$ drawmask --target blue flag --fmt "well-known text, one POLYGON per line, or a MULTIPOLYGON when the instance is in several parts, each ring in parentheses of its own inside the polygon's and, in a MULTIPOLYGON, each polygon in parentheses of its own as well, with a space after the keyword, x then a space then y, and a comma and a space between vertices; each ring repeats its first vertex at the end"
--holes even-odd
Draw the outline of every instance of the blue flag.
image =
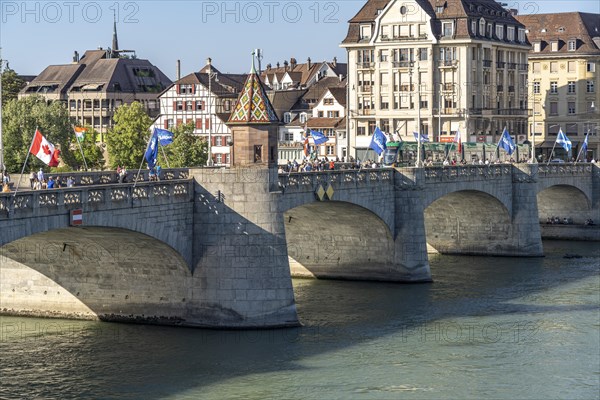
POLYGON ((172 143, 173 142, 174 134, 171 132, 167 130, 156 128, 154 130, 155 133, 158 137, 159 142, 161 146, 166 146, 172 143))
POLYGON ((515 144, 506 127, 505 127, 501 136, 499 144, 499 147, 503 149, 507 152, 508 155, 512 155, 516 148, 515 144))
POLYGON ((386 137, 380 129, 379 127, 376 127, 375 131, 374 131, 370 145, 370 149, 371 147, 379 156, 386 149, 386 145, 387 139, 386 137))
POLYGON ((321 132, 315 131, 311 131, 311 135, 313 138, 315 146, 316 145, 320 145, 327 142, 329 139, 321 132))
POLYGON ((145 158, 147 162, 149 168, 152 169, 156 166, 158 155, 158 148, 159 142, 157 133, 153 131, 153 133, 145 153, 145 158))
POLYGON ((584 155, 584 158, 587 152, 588 147, 588 143, 589 131, 587 135, 586 133, 586 136, 582 145, 582 151, 584 155))
POLYGON ((557 136, 556 143, 565 149, 565 151, 569 152, 570 151, 572 147, 572 143, 568 137, 562 132, 562 129, 559 129, 559 132, 557 136))
MULTIPOLYGON (((421 143, 425 143, 429 142, 429 139, 427 134, 420 134, 420 141, 421 143)), ((419 142, 419 133, 415 132, 413 132, 413 134, 415 138, 416 141, 419 142)))

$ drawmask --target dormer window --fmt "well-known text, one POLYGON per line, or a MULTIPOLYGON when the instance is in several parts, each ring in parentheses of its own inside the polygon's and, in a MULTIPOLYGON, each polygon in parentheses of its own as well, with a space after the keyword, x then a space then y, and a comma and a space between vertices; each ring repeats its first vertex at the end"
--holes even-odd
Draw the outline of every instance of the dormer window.
POLYGON ((576 39, 572 39, 568 41, 568 51, 575 51, 577 48, 577 41, 576 39))
POLYGON ((512 41, 514 41, 515 37, 515 28, 513 27, 507 27, 507 40, 512 41))
POLYGON ((484 36, 485 36, 486 22, 484 18, 481 18, 479 22, 479 35, 484 36))
POLYGON ((436 11, 436 13, 440 14, 444 12, 444 7, 443 5, 441 6, 437 6, 436 11))
POLYGON ((551 44, 551 51, 553 52, 557 52, 559 49, 559 42, 557 41, 552 41, 551 44))
POLYGON ((362 25, 361 28, 361 39, 370 39, 371 37, 371 25, 362 25))
POLYGON ((524 29, 519 29, 518 32, 518 39, 520 43, 524 43, 526 41, 525 38, 525 33, 526 33, 524 29))
POLYGON ((453 35, 453 23, 451 22, 444 22, 443 21, 442 26, 443 37, 452 37, 453 35))
POLYGON ((502 25, 496 25, 496 37, 497 35, 498 39, 503 40, 504 36, 504 26, 502 25))
POLYGON ((564 27, 560 27, 558 30, 559 33, 563 33, 565 32, 565 28, 564 27))
POLYGON ((284 115, 284 122, 285 124, 289 124, 291 121, 291 117, 292 117, 291 113, 287 112, 284 115))
POLYGON ((534 52, 540 52, 541 50, 541 42, 534 42, 533 44, 533 48, 534 52))
POLYGON ((307 114, 305 113, 301 113, 299 117, 300 123, 306 123, 307 119, 307 114))

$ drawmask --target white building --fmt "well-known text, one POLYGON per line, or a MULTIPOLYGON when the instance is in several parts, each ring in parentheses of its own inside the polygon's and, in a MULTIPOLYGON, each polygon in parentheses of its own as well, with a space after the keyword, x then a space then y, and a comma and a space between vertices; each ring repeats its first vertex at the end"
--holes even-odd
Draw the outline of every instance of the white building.
POLYGON ((496 142, 505 125, 520 142, 526 140, 527 112, 527 53, 530 47, 526 37, 524 26, 515 19, 511 13, 494 0, 448 0, 441 2, 434 0, 369 0, 350 22, 348 34, 342 45, 348 52, 348 86, 349 90, 348 123, 350 154, 362 159, 375 156, 368 151, 372 132, 378 125, 385 133, 397 132, 404 140, 415 141, 413 132, 421 131, 437 142, 449 140, 459 130, 463 142, 472 141, 496 142))

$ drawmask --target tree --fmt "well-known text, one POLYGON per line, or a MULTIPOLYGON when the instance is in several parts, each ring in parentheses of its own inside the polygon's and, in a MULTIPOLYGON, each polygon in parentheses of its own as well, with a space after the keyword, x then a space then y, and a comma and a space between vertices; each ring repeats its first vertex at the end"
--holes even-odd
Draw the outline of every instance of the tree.
POLYGON ((115 125, 106 138, 108 148, 109 160, 109 164, 113 169, 120 165, 130 168, 134 167, 137 168, 141 161, 148 143, 149 131, 152 122, 141 103, 137 102, 133 102, 132 104, 119 107, 116 111, 113 118, 115 125))
POLYGON ((2 78, 2 105, 6 104, 8 101, 17 99, 18 94, 21 89, 25 86, 25 82, 19 77, 15 71, 7 67, 2 73, 1 80, 2 78))
MULTIPOLYGON (((52 102, 48 104, 42 96, 28 96, 23 98, 10 100, 3 108, 3 131, 5 164, 9 172, 20 172, 30 147, 36 128, 52 143, 61 150, 61 161, 69 167, 74 167, 75 159, 69 145, 73 135, 68 111, 62 102, 52 102)), ((37 169, 46 165, 31 154, 28 164, 29 169, 37 169)))
POLYGON ((85 161, 89 169, 102 169, 104 165, 104 158, 103 153, 97 142, 97 138, 99 133, 89 126, 88 128, 83 141, 79 143, 74 135, 71 144, 71 149, 73 153, 76 164, 76 169, 85 168, 85 164, 81 153, 81 149, 85 156, 85 161))
POLYGON ((206 164, 207 159, 208 143, 202 138, 193 134, 194 128, 193 121, 179 126, 173 130, 174 135, 174 139, 173 143, 163 148, 168 159, 170 167, 175 168, 202 166, 206 164))

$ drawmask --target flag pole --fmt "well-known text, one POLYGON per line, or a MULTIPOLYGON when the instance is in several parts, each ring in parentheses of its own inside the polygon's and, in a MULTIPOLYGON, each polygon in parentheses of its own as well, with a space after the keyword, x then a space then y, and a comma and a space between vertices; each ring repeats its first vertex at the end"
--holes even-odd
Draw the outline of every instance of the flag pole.
POLYGON ((161 151, 162 149, 163 156, 167 165, 167 169, 168 167, 170 170, 170 166, 164 150, 164 146, 160 145, 161 151))
POLYGON ((550 163, 553 156, 556 145, 556 144, 558 137, 557 135, 557 139, 556 139, 551 152, 550 154, 550 158, 549 156, 548 161, 546 165, 548 166, 550 163))
MULTIPOLYGON (((583 150, 583 146, 580 147, 582 148, 580 148, 575 162, 576 164, 579 160, 581 154, 583 150)), ((589 128, 588 131, 584 140, 584 144, 585 143, 585 139, 587 139, 589 135, 589 128)))
POLYGON ((137 182, 139 178, 140 172, 142 168, 146 153, 150 145, 151 140, 153 135, 151 135, 148 141, 147 146, 145 149, 143 153, 141 162, 135 178, 133 188, 135 188, 137 184, 137 182))
MULTIPOLYGON (((22 178, 25 169, 28 161, 29 156, 31 152, 31 149, 33 145, 37 131, 38 131, 38 127, 36 127, 35 132, 30 144, 26 157, 25 161, 22 168, 18 182, 15 188, 15 193, 14 191, 12 203, 13 211, 14 213, 14 207, 16 199, 16 197, 22 178)), ((10 212, 10 206, 9 208, 9 214, 10 212)))
MULTIPOLYGON (((76 140, 78 144, 84 163, 84 165, 87 173, 88 169, 88 168, 84 153, 82 149, 81 143, 79 140, 79 139, 76 134, 76 140)), ((75 129, 75 127, 73 127, 74 132, 76 133, 75 129)))

